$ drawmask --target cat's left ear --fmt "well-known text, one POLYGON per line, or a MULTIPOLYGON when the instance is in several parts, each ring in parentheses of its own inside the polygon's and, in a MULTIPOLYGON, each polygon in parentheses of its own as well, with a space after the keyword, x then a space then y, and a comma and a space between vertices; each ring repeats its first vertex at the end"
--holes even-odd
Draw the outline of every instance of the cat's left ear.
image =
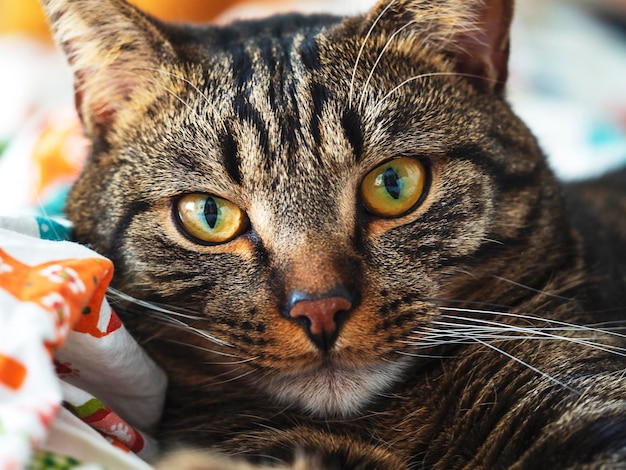
POLYGON ((454 53, 458 69, 467 74, 486 78, 493 86, 496 91, 503 91, 508 77, 508 63, 510 48, 510 27, 513 16, 514 4, 513 0, 488 0, 476 2, 475 10, 475 28, 459 34, 455 39, 458 50, 454 53))
POLYGON ((65 53, 74 75, 76 107, 81 117, 86 133, 93 138, 100 138, 107 141, 115 126, 122 121, 138 116, 154 95, 154 91, 163 77, 159 72, 160 64, 172 61, 175 55, 172 46, 160 31, 156 22, 124 0, 41 0, 56 41, 65 53))
POLYGON ((505 86, 508 75, 509 37, 514 8, 514 0, 381 0, 369 15, 370 23, 378 20, 391 34, 410 23, 426 46, 440 49, 453 59, 458 72, 465 74, 479 87, 502 92, 505 86))

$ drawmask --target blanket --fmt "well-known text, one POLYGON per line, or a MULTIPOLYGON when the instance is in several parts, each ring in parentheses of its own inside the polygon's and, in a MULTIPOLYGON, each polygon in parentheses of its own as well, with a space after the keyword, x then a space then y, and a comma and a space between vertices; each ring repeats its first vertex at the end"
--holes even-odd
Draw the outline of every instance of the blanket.
POLYGON ((67 241, 71 233, 66 225, 42 218, 0 218, 0 469, 40 468, 53 469, 88 468, 143 469, 150 468, 143 460, 151 458, 157 450, 156 442, 147 433, 158 421, 165 393, 166 377, 128 333, 105 298, 105 292, 113 274, 113 263, 83 246, 67 241))

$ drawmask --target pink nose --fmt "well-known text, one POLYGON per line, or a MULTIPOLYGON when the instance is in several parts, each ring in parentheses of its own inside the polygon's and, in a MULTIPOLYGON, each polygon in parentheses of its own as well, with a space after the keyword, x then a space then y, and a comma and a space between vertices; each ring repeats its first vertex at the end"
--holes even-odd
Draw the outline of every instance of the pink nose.
POLYGON ((303 317, 309 319, 308 331, 315 343, 319 343, 316 338, 323 338, 323 342, 326 347, 332 345, 337 329, 336 318, 338 313, 350 311, 352 303, 344 297, 330 297, 321 299, 309 300, 300 300, 294 304, 289 313, 291 318, 299 318, 303 317))

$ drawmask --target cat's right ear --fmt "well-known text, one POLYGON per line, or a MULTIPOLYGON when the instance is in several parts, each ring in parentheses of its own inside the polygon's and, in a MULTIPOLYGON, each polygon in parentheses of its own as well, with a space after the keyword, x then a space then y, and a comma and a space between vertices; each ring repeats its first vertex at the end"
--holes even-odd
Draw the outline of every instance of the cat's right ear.
POLYGON ((91 137, 98 137, 107 140, 107 135, 119 121, 125 119, 125 112, 130 117, 140 109, 151 97, 150 91, 158 82, 159 64, 175 56, 172 47, 150 18, 123 0, 41 0, 56 41, 65 53, 74 75, 76 107, 81 117, 86 133, 91 137))

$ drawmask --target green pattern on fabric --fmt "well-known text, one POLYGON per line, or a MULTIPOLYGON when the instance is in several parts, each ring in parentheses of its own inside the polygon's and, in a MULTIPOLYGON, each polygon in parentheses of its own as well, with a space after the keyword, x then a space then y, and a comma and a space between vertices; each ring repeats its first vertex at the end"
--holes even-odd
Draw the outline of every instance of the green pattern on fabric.
POLYGON ((105 410, 108 408, 102 402, 94 398, 86 402, 82 405, 74 407, 73 408, 74 413, 78 418, 83 419, 88 417, 92 415, 101 410, 105 410))
POLYGON ((81 467, 81 463, 77 460, 71 457, 61 455, 46 451, 38 451, 30 463, 26 468, 29 470, 71 470, 81 467))

